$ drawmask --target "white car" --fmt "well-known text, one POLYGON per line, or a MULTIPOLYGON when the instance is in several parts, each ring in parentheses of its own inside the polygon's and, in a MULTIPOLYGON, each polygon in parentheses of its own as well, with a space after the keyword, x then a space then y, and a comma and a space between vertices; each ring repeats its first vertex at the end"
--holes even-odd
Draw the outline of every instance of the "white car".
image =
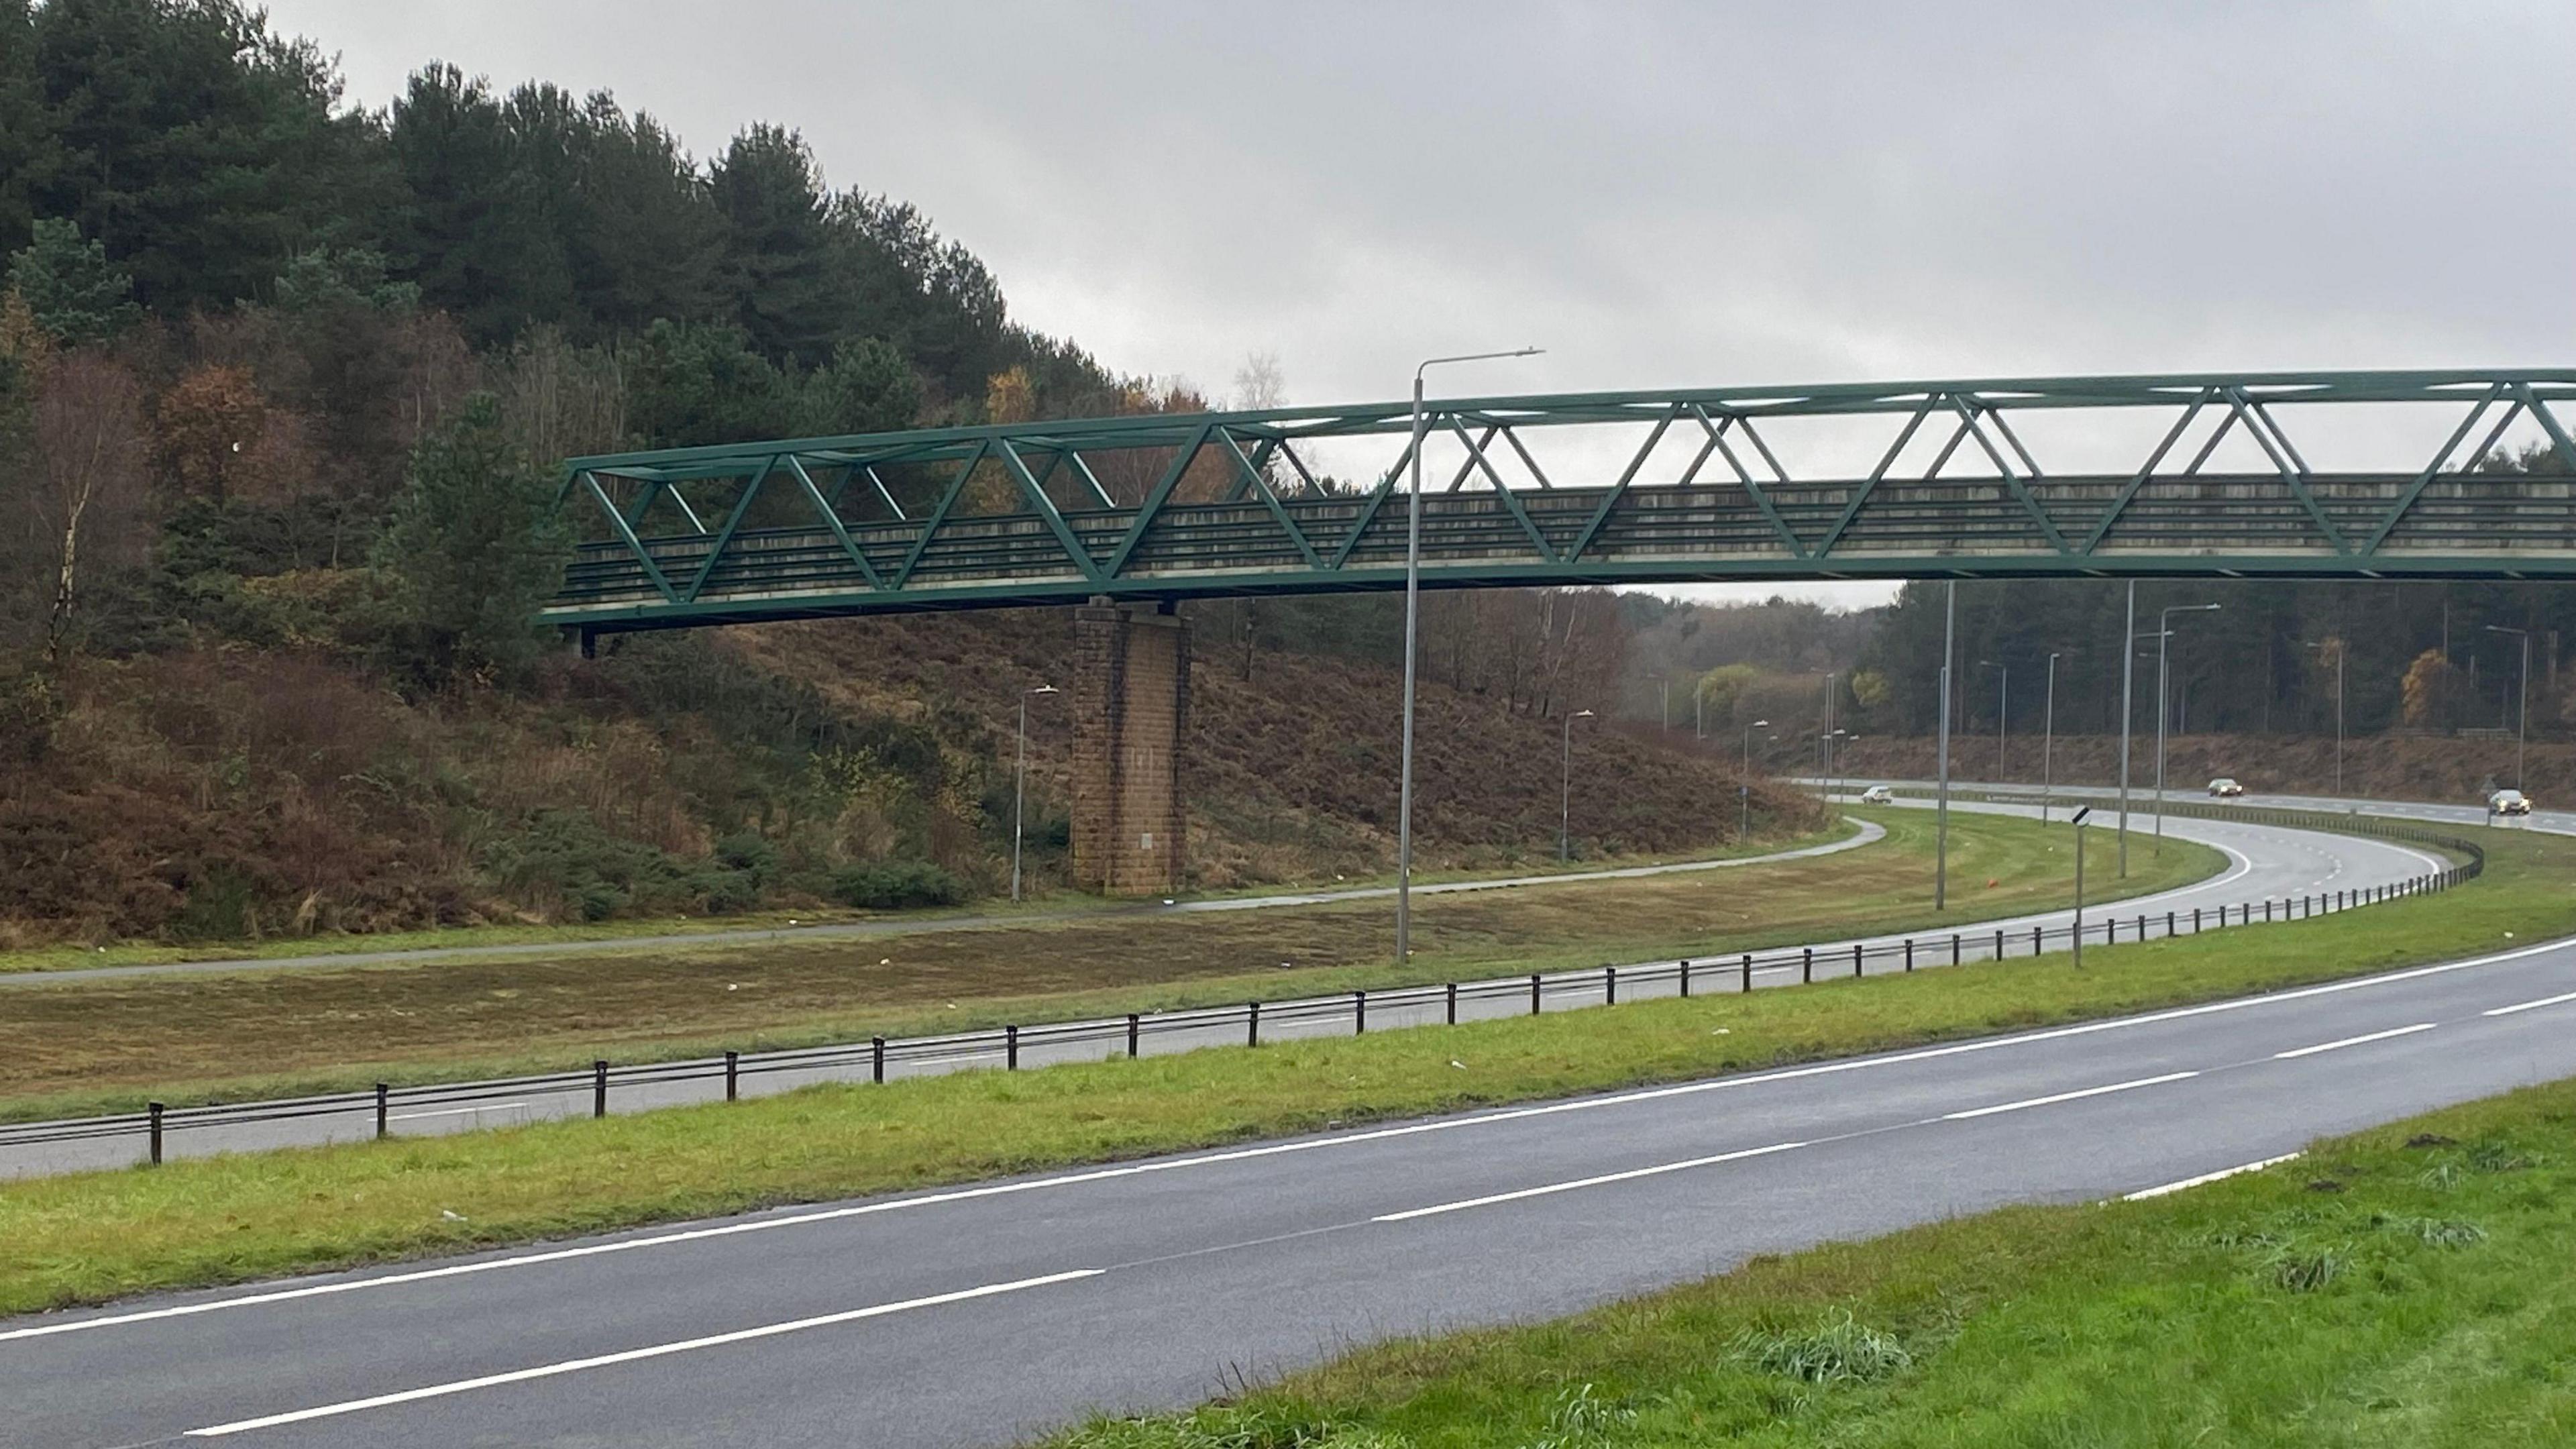
POLYGON ((2533 801, 2516 789, 2503 789, 2496 791, 2487 804, 2491 814, 2498 816, 2529 816, 2533 811, 2533 801))
POLYGON ((1870 786, 1862 791, 1859 798, 1861 803, 1875 805, 1893 804, 1894 797, 1891 788, 1883 784, 1870 786))
POLYGON ((2241 797, 2244 793, 2243 787, 2232 777, 2220 777, 2211 780, 2207 787, 2207 792, 2211 797, 2223 799, 2241 797))

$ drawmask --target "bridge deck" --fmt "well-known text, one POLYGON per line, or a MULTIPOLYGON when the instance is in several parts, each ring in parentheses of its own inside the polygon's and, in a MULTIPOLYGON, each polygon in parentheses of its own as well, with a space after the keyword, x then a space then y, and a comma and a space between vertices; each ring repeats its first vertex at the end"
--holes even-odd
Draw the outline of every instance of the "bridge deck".
MULTIPOLYGON (((2576 577, 2576 455, 2546 404, 2576 394, 2575 374, 2410 375, 2411 397, 2464 416, 2439 455, 2375 473, 2310 470, 2278 415, 2399 392, 2387 374, 2320 374, 2308 379, 2077 379, 2050 393, 2034 383, 1896 385, 1853 397, 1818 388, 1788 399, 1720 394, 1439 403, 1431 425, 1462 461, 1454 478, 1426 477, 1421 529, 1426 586, 1977 576, 2576 577), (2164 407, 2179 420, 2135 472, 2043 474, 2005 415, 2034 407, 2164 407), (1800 480, 1780 466, 1758 425, 1799 410, 1891 414, 1901 428, 1876 473, 1837 481, 1800 480), (1518 441, 1517 429, 1602 421, 1616 409, 1648 435, 1613 487, 1557 487, 1518 441), (2517 415, 2541 425, 2551 449, 2534 471, 2473 471, 2517 415), (2202 471, 2227 433, 2238 426, 2276 466, 2265 472, 2202 471), (1933 416, 1949 424, 1938 457, 1898 466, 1933 416), (1988 476, 1951 477, 1964 457, 1988 476)), ((1313 439, 1406 431, 1404 408, 1375 408, 1117 419, 792 442, 574 460, 565 486, 588 497, 592 524, 546 617, 572 628, 614 630, 795 617, 1056 603, 1098 595, 1155 598, 1365 590, 1401 585, 1405 540, 1404 453, 1375 490, 1353 494, 1317 482, 1296 450, 1313 439), (688 503, 682 484, 721 501, 721 518, 688 503)))

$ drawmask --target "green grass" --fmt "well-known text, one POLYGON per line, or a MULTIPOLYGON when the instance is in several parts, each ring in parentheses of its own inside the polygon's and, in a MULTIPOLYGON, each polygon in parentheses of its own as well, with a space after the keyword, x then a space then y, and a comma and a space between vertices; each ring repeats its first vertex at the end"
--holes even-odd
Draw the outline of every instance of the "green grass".
MULTIPOLYGON (((1389 901, 1193 915, 1105 916, 1066 922, 927 931, 887 939, 780 941, 667 950, 20 984, 0 995, 0 1121, 137 1109, 146 1099, 185 1104, 581 1068, 600 1056, 631 1062, 948 1031, 1656 958, 1728 953, 1857 933, 1930 928, 1931 821, 1924 811, 1883 811, 1887 841, 1831 856, 1638 879, 1420 897, 1411 966, 1393 960, 1389 901)), ((1962 813, 1953 824, 1954 920, 1971 920, 2063 903, 2070 873, 2064 834, 2025 820, 1962 813)), ((2135 859, 2130 891, 2153 891, 2215 872, 2220 856, 2195 845, 2135 859)), ((2109 851, 2096 831, 2091 868, 2107 879, 2109 851)))
POLYGON ((1054 1449, 1467 1449, 1471 1446, 1760 1446, 1771 1449, 1835 1446, 2229 1446, 2238 1449, 2565 1445, 2576 1435, 2576 1083, 2558 1083, 2323 1144, 2292 1165, 2145 1202, 2013 1209, 1755 1262, 1709 1281, 1539 1326, 1464 1333, 1371 1348, 1220 1407, 1144 1421, 1100 1421, 1049 1441, 1054 1449))
MULTIPOLYGON (((946 908, 894 911, 862 910, 824 904, 713 916, 624 917, 606 922, 492 923, 398 932, 278 936, 264 939, 183 943, 129 940, 103 945, 67 943, 0 951, 0 975, 207 961, 263 962, 307 957, 631 941, 677 936, 709 936, 846 924, 883 925, 893 932, 938 929, 945 923, 981 917, 1076 918, 1144 909, 1141 903, 1058 889, 1019 903, 997 897, 946 908)), ((1503 877, 1538 876, 1759 855, 1830 842, 1853 833, 1839 824, 1810 835, 1647 855, 1619 855, 1558 864, 1553 858, 1495 871, 1418 870, 1414 879, 1421 884, 1503 877)), ((1276 883, 1191 893, 1184 900, 1221 900, 1315 891, 1393 886, 1393 874, 1276 883)))
POLYGON ((2576 840, 2490 831, 2487 877, 2452 892, 2309 921, 2090 951, 2080 972, 2060 955, 1734 996, 1643 1002, 1611 1009, 1007 1074, 986 1071, 872 1086, 822 1087, 771 1099, 443 1137, 269 1153, 0 1185, 0 1312, 836 1197, 1648 1082, 1677 1080, 2224 996, 2465 953, 2502 940, 2576 932, 2576 840))

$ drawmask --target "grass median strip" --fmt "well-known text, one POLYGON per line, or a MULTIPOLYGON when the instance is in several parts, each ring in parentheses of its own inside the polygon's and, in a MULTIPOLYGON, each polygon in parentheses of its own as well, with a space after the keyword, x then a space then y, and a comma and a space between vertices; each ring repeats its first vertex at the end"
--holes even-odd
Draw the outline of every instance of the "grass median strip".
MULTIPOLYGON (((1681 875, 1425 897, 1416 902, 1415 963, 1394 964, 1387 902, 931 932, 890 940, 784 943, 667 952, 11 986, 0 1011, 0 1121, 136 1110, 148 1098, 177 1105, 578 1069, 603 1056, 627 1063, 1043 1022, 1652 958, 1753 950, 1846 932, 1915 929, 1929 924, 1930 818, 1919 810, 1876 812, 1891 833, 1885 842, 1832 856, 1681 875)), ((1963 918, 2062 904, 2068 884, 2065 831, 2018 819, 1963 814, 1953 824, 1953 866, 1963 918)), ((2148 892, 2215 873, 2218 853, 2196 845, 2137 860, 2129 889, 2148 892)), ((2095 832, 2093 864, 2107 868, 2110 849, 2095 832)))
POLYGON ((1297 1444, 1319 1449, 1466 1449, 1490 1445, 1655 1446, 2001 1445, 2486 1446, 2576 1443, 2576 1255, 2576 1083, 2560 1083, 2438 1113, 2119 1203, 2012 1209, 1752 1262, 1719 1278, 1547 1324, 1449 1335, 1371 1348, 1222 1406, 1146 1420, 1100 1421, 1048 1441, 1049 1449, 1207 1449, 1246 1444, 1297 1444))
POLYGON ((826 1087, 746 1103, 526 1126, 465 1135, 269 1153, 0 1185, 0 1313, 103 1300, 140 1291, 209 1284, 979 1178, 1635 1084, 1676 1081, 2139 1010, 2354 974, 2576 931, 2576 840, 2492 832, 2487 876, 2452 892, 2294 924, 2090 951, 2080 972, 2061 956, 1687 1001, 1666 999, 1609 1009, 1009 1074, 988 1071, 871 1087, 826 1087))

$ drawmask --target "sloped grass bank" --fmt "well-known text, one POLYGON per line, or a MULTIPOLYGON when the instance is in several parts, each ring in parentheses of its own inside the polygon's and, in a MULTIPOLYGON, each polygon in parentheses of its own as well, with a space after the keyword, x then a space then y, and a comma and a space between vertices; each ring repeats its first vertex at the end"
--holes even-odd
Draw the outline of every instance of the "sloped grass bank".
MULTIPOLYGON (((1755 950, 1853 932, 1929 928, 1932 823, 1925 811, 1876 811, 1890 838, 1851 852, 1726 870, 1423 897, 1417 902, 1414 962, 1394 962, 1389 900, 1192 915, 1140 915, 930 931, 890 939, 781 942, 643 952, 12 985, 0 1010, 0 1121, 138 1110, 147 1099, 182 1105, 581 1069, 600 1056, 627 1063, 996 1027, 1639 960, 1755 950)), ((2070 886, 2065 832, 2020 819, 1962 814, 1953 824, 1952 857, 1963 921, 2064 903, 2070 886)), ((2128 891, 2154 891, 2215 873, 2221 856, 2196 845, 2137 860, 2128 891)), ((2099 879, 2109 875, 2110 848, 2096 831, 2090 855, 2099 879)))
POLYGON ((942 1183, 1649 1082, 1672 1081, 2210 999, 2465 954, 2491 945, 2576 932, 2576 839, 2487 831, 2488 873, 2449 892, 2293 924, 2091 950, 2080 972, 2060 955, 1732 996, 1644 1002, 1608 1009, 1008 1074, 987 1071, 870 1087, 825 1087, 765 1100, 442 1137, 280 1152, 0 1185, 0 1313, 120 1296, 942 1183))
POLYGON ((1398 1343, 1361 1352, 1225 1406, 1155 1420, 1100 1422, 1050 1441, 1054 1449, 1198 1449, 1296 1445, 1311 1449, 1466 1449, 1470 1446, 1762 1446, 2228 1446, 2237 1449, 2562 1445, 2576 1441, 2576 1100, 2575 1081, 2540 1087, 2320 1145, 2295 1163, 2148 1201, 2009 1210, 1755 1262, 1714 1280, 1543 1325, 1398 1343))

